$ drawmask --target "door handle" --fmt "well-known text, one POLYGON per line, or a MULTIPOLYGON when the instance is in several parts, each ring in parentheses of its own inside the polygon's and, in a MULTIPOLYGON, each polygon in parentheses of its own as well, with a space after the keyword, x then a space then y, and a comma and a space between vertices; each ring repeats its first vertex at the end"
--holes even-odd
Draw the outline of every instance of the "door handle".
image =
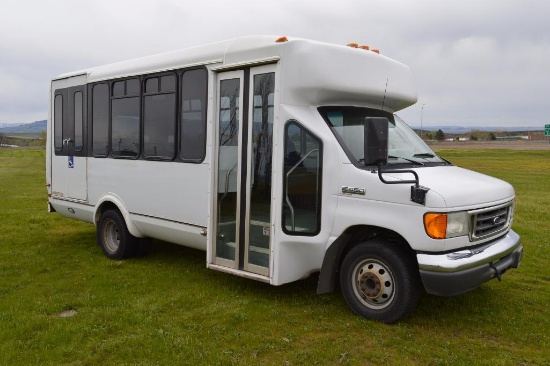
POLYGON ((73 140, 69 138, 65 139, 64 138, 63 143, 64 145, 68 145, 69 143, 73 142, 73 140))

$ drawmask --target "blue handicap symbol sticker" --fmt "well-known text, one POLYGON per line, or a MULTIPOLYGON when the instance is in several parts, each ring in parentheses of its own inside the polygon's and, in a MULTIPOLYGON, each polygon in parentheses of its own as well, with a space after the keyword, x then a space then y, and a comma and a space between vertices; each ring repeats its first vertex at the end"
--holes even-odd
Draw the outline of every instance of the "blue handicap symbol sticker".
POLYGON ((74 168, 74 160, 73 156, 68 156, 68 168, 74 168))

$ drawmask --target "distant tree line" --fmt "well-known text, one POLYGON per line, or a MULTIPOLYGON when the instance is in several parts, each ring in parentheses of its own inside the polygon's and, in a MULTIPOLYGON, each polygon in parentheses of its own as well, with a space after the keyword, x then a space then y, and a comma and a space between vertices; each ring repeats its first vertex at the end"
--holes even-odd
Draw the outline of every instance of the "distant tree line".
MULTIPOLYGON (((453 139, 458 141, 461 138, 466 138, 472 141, 493 141, 497 139, 495 134, 493 132, 474 130, 468 134, 460 135, 450 135, 453 139)), ((438 131, 425 132, 422 137, 426 140, 432 140, 443 141, 448 138, 446 134, 440 129, 436 130, 438 131)))
POLYGON ((11 146, 26 147, 45 147, 46 143, 46 131, 44 130, 37 136, 29 136, 21 135, 23 136, 8 135, 4 133, 0 133, 0 148, 7 145, 11 146))
POLYGON ((423 133, 422 138, 425 140, 434 140, 441 141, 445 140, 445 133, 440 129, 434 132, 432 131, 423 133))

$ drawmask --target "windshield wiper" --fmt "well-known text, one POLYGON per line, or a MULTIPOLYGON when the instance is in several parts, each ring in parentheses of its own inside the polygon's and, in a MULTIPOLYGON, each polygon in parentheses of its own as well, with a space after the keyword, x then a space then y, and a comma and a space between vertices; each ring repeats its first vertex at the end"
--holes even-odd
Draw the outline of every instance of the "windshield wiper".
MULTIPOLYGON (((388 155, 388 158, 397 159, 402 159, 407 161, 415 165, 424 166, 425 164, 421 162, 409 159, 402 157, 400 157, 388 155)), ((364 162, 364 158, 360 158, 359 160, 358 158, 358 162, 364 162)))
POLYGON ((418 154, 414 154, 413 157, 426 158, 435 158, 436 156, 435 154, 429 153, 420 153, 418 154))
POLYGON ((452 163, 446 159, 431 153, 420 153, 418 154, 414 154, 413 157, 426 158, 434 158, 436 157, 442 160, 447 163, 447 164, 452 165, 452 163))
POLYGON ((397 158, 405 160, 413 164, 422 166, 426 165, 424 163, 417 161, 402 157, 388 155, 388 158, 397 158))

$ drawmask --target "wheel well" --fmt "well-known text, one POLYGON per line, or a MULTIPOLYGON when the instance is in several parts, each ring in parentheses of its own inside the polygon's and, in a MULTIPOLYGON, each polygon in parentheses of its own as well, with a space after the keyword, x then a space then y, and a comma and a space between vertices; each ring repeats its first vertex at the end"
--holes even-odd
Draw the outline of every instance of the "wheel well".
POLYGON ((384 240, 391 243, 393 246, 397 247, 407 255, 415 255, 415 253, 404 238, 399 234, 391 230, 383 228, 371 226, 354 226, 347 229, 342 236, 345 235, 349 239, 344 242, 344 246, 339 259, 337 268, 339 268, 344 257, 355 245, 375 238, 384 240))
POLYGON ((391 230, 379 227, 371 226, 359 225, 350 227, 343 232, 333 243, 328 249, 324 258, 321 270, 317 292, 320 293, 332 292, 342 263, 347 253, 356 245, 375 238, 389 242, 393 246, 397 248, 413 261, 417 265, 414 259, 415 253, 404 238, 397 233, 391 230))
POLYGON ((105 212, 112 209, 120 212, 120 209, 113 203, 109 201, 106 201, 101 204, 96 212, 95 217, 95 221, 96 227, 99 222, 101 215, 105 212))
POLYGON ((118 204, 110 200, 106 200, 99 205, 96 211, 94 219, 96 228, 97 227, 101 218, 102 214, 109 210, 115 210, 121 215, 126 226, 130 233, 134 236, 140 238, 145 237, 133 223, 130 218, 128 213, 119 201, 118 204))

